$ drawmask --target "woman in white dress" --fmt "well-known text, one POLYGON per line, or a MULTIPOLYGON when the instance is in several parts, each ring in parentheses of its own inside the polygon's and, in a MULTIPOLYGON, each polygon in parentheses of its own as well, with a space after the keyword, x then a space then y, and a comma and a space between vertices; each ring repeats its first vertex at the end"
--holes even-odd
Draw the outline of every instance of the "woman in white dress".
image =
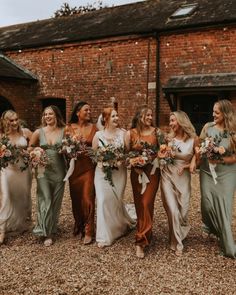
MULTIPOLYGON (((123 201, 123 196, 126 184, 127 176, 127 170, 124 164, 121 164, 118 169, 112 169, 112 178, 113 186, 107 178, 98 162, 95 172, 95 185, 97 204, 97 221, 96 240, 100 248, 111 245, 115 240, 122 236, 131 228, 135 227, 135 222, 129 215, 125 208, 123 201)), ((105 108, 102 114, 104 130, 96 132, 93 141, 93 149, 96 150, 103 147, 103 145, 112 145, 116 148, 124 148, 124 139, 125 131, 119 128, 118 121, 118 113, 112 108, 105 108)))
MULTIPOLYGON (((6 233, 20 233, 26 231, 28 228, 31 217, 31 183, 32 179, 30 170, 28 168, 21 172, 21 167, 23 167, 23 160, 21 159, 15 164, 10 164, 1 171, 1 196, 0 219, 0 244, 3 243, 6 233)), ((8 137, 12 145, 22 148, 27 148, 29 140, 32 134, 30 130, 26 128, 21 128, 18 116, 14 111, 8 110, 2 114, 2 134, 8 137)))

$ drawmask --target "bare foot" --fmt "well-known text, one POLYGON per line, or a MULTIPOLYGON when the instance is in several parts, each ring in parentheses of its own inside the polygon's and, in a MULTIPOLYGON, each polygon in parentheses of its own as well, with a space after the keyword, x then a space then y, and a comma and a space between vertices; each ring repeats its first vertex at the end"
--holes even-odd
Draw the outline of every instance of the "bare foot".
POLYGON ((142 246, 137 245, 136 248, 136 256, 139 258, 143 259, 145 256, 144 250, 142 246))

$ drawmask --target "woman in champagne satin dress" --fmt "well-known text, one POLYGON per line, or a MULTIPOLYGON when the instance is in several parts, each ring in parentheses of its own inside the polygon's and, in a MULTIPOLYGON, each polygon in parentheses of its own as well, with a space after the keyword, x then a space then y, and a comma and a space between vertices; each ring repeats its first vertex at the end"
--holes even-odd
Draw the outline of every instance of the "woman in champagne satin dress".
MULTIPOLYGON (((153 174, 151 172, 153 167, 152 164, 148 164, 141 168, 131 167, 131 183, 132 187, 137 218, 137 229, 135 245, 136 243, 136 256, 143 259, 145 255, 144 248, 150 244, 152 237, 152 231, 154 207, 155 199, 159 184, 160 174, 159 168, 157 168, 153 174), (146 184, 146 189, 143 189, 143 185, 139 181, 139 176, 144 173, 150 182, 146 184)), ((129 151, 136 151, 141 152, 143 147, 141 143, 145 143, 156 146, 159 146, 158 137, 161 131, 152 126, 152 111, 147 105, 140 107, 135 116, 132 123, 132 129, 127 132, 126 139, 126 146, 129 151)))
POLYGON ((188 222, 188 218, 189 204, 191 192, 191 176, 190 172, 194 172, 196 165, 195 146, 198 146, 198 139, 196 135, 195 130, 186 113, 182 111, 171 112, 169 125, 171 129, 168 145, 174 147, 175 151, 175 158, 173 159, 173 163, 166 164, 161 167, 161 194, 165 210, 167 214, 169 226, 169 235, 170 247, 175 253, 178 256, 182 255, 183 247, 183 241, 186 237, 190 229, 188 222))
MULTIPOLYGON (((73 214, 75 222, 74 227, 74 235, 79 235, 79 237, 83 239, 84 244, 91 244, 94 234, 94 224, 95 202, 95 195, 94 180, 95 166, 90 158, 85 154, 81 154, 75 162, 74 170, 72 174, 69 178, 70 193, 71 197, 73 214)), ((91 109, 89 103, 80 101, 75 107, 69 123, 66 132, 72 135, 75 135, 83 140, 87 146, 91 147, 93 138, 97 130, 96 126, 90 122, 91 118, 91 109)))
MULTIPOLYGON (((1 203, 0 210, 0 244, 4 242, 5 234, 12 233, 20 233, 28 229, 29 229, 29 222, 31 219, 31 187, 32 179, 30 169, 28 168, 23 171, 21 169, 24 165, 22 158, 19 158, 18 162, 14 164, 10 164, 0 172, 1 176, 0 203, 1 203)), ((27 149, 30 138, 32 134, 28 128, 21 128, 18 116, 14 111, 8 110, 3 113, 2 118, 2 136, 4 135, 8 137, 12 145, 15 145, 19 148, 27 149)))

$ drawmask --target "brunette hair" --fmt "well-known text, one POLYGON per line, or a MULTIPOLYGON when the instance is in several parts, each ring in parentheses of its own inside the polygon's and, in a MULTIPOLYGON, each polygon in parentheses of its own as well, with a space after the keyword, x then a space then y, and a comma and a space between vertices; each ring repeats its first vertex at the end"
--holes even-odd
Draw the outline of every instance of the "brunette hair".
POLYGON ((229 132, 230 136, 230 146, 232 150, 236 151, 236 113, 235 109, 230 101, 225 99, 226 100, 222 100, 216 101, 214 105, 218 105, 219 106, 219 110, 222 112, 224 119, 225 129, 229 132))
POLYGON ((135 115, 132 120, 131 127, 132 128, 136 128, 136 129, 138 133, 139 134, 140 134, 144 126, 143 125, 142 118, 146 115, 149 110, 153 110, 147 105, 143 105, 139 107, 136 112, 135 115))
POLYGON ((42 116, 42 121, 41 119, 42 125, 42 126, 46 126, 45 117, 45 113, 47 109, 51 109, 54 113, 56 118, 56 123, 57 127, 64 127, 65 125, 65 123, 60 110, 57 106, 53 105, 49 105, 51 106, 47 106, 44 110, 42 116))
MULTIPOLYGON (((194 138, 196 137, 196 133, 195 129, 190 120, 188 116, 184 111, 179 110, 170 113, 170 116, 173 115, 175 116, 178 123, 181 128, 182 128, 185 135, 184 136, 184 141, 185 141, 189 138, 194 138)), ((169 134, 174 137, 173 131, 169 134)))
POLYGON ((88 105, 90 104, 84 101, 81 101, 77 103, 73 109, 69 122, 70 123, 77 123, 78 121, 77 113, 81 110, 84 105, 88 105))

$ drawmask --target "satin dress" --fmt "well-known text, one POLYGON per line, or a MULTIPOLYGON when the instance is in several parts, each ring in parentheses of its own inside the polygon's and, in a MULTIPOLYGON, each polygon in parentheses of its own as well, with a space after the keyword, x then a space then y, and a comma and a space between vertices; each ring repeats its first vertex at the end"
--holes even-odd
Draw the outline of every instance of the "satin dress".
MULTIPOLYGON (((46 167, 42 177, 36 178, 37 182, 37 224, 33 230, 34 234, 39 236, 48 237, 57 232, 57 227, 61 206, 64 193, 65 182, 63 180, 65 176, 65 162, 63 156, 58 153, 54 145, 47 145, 46 137, 42 128, 41 127, 39 139, 40 141, 40 146, 47 146, 46 152, 50 160, 50 164, 46 167)), ((59 144, 61 143, 64 133, 64 128, 62 128, 61 133, 56 143, 59 144)))
MULTIPOLYGON (((72 202, 72 209, 75 223, 74 224, 74 235, 81 235, 82 237, 86 235, 91 237, 94 236, 94 225, 95 203, 95 195, 94 180, 95 166, 90 158, 86 155, 80 155, 78 159, 75 161, 75 165, 73 173, 69 178, 70 194, 72 202)), ((90 147, 92 146, 92 141, 97 129, 95 125, 93 125, 89 135, 85 140, 85 144, 90 147)), ((73 135, 77 135, 75 130, 70 124, 67 128, 67 132, 73 135)))
MULTIPOLYGON (((148 164, 141 169, 146 175, 151 182, 147 183, 146 189, 142 195, 142 184, 139 183, 139 174, 134 166, 131 169, 131 182, 133 193, 135 206, 137 217, 137 232, 135 237, 136 241, 136 245, 139 245, 143 247, 149 245, 151 241, 152 237, 152 231, 154 208, 154 204, 157 191, 159 186, 160 172, 158 167, 155 172, 152 176, 151 174, 152 168, 152 164, 148 164)), ((157 136, 157 132, 155 129, 150 135, 144 136, 139 136, 136 129, 130 129, 130 151, 142 151, 142 146, 139 142, 145 142, 151 145, 159 145, 157 136)))
MULTIPOLYGON (((31 218, 31 188, 32 178, 31 173, 29 167, 22 172, 20 168, 24 166, 22 158, 18 163, 9 165, 1 171, 1 181, 0 204, 1 204, 0 211, 0 232, 11 233, 20 233, 29 229, 29 222, 28 222, 31 218)), ((27 148, 27 141, 25 137, 21 136, 16 143, 17 147, 27 148)))
POLYGON ((182 166, 190 164, 192 158, 194 154, 194 139, 190 138, 185 141, 179 140, 175 138, 169 143, 177 147, 176 154, 173 164, 169 164, 164 166, 161 170, 161 195, 164 207, 167 214, 169 227, 169 232, 170 248, 175 251, 178 250, 183 251, 183 244, 182 242, 186 237, 191 227, 188 224, 188 218, 189 204, 191 193, 191 177, 189 169, 184 169, 182 176, 178 174, 178 169, 181 169, 182 166))
MULTIPOLYGON (((95 185, 97 205, 97 219, 96 240, 97 242, 107 246, 111 245, 115 240, 127 233, 127 231, 135 226, 136 222, 131 218, 126 210, 125 205, 123 199, 127 178, 127 170, 125 166, 121 165, 118 170, 113 169, 112 174, 112 178, 114 186, 111 185, 108 180, 104 179, 105 175, 101 167, 97 164, 95 172, 95 185)), ((124 148, 124 132, 120 130, 118 136, 112 140, 107 140, 104 135, 104 131, 98 131, 97 134, 98 139, 101 139, 106 145, 111 144, 118 148, 124 148)), ((100 140, 98 146, 102 147, 100 140)))
MULTIPOLYGON (((215 171, 217 175, 217 184, 214 183, 207 159, 203 159, 200 168, 200 178, 201 200, 201 204, 202 220, 204 224, 204 229, 207 233, 216 235, 219 238, 221 250, 223 255, 233 258, 236 258, 236 245, 233 236, 231 224, 232 222, 232 213, 234 196, 236 188, 236 163, 232 164, 217 164, 215 171)), ((206 131, 207 135, 212 137, 220 136, 221 132, 214 126, 214 123, 210 123, 206 131)), ((226 138, 222 138, 220 145, 225 147, 225 149, 229 149, 229 133, 226 138)), ((206 135, 203 131, 200 137, 204 138, 206 135)))

